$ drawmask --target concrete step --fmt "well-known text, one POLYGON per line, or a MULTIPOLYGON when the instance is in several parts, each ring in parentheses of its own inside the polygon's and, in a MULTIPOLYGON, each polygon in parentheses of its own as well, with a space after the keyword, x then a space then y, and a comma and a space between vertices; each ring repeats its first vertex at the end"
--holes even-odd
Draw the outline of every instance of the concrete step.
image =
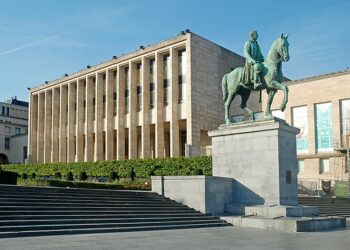
POLYGON ((197 228, 210 227, 214 227, 231 226, 230 224, 223 222, 219 223, 215 222, 213 223, 194 224, 172 225, 166 225, 148 226, 138 227, 140 226, 128 227, 112 227, 96 228, 78 229, 64 230, 66 229, 60 230, 50 230, 28 231, 24 231, 0 232, 0 238, 20 237, 39 236, 46 235, 44 236, 53 235, 81 234, 102 233, 124 232, 141 231, 160 230, 183 229, 197 228))
POLYGON ((82 205, 90 207, 102 207, 106 206, 111 207, 135 207, 133 208, 142 207, 177 207, 181 208, 186 206, 178 203, 158 202, 140 202, 134 201, 112 202, 96 202, 63 201, 56 202, 50 201, 34 201, 36 202, 31 201, 27 201, 23 202, 16 201, 14 202, 8 201, 6 202, 1 202, 0 207, 10 207, 17 206, 15 207, 26 206, 39 206, 52 207, 50 206, 59 207, 75 206, 79 205, 82 206, 82 205))
POLYGON ((10 215, 0 216, 0 221, 9 221, 13 220, 22 221, 31 220, 29 221, 46 220, 76 220, 83 219, 81 220, 90 219, 95 219, 99 220, 106 219, 138 219, 143 218, 147 219, 152 218, 186 218, 190 217, 194 218, 207 216, 197 212, 195 213, 153 213, 149 214, 145 213, 136 213, 122 214, 118 213, 104 214, 98 214, 94 213, 88 214, 72 214, 54 215, 50 214, 28 215, 18 214, 20 215, 10 215))
POLYGON ((228 226, 229 224, 216 217, 204 215, 195 210, 157 194, 149 192, 74 189, 22 187, 0 185, 0 237, 11 237, 43 235, 83 233, 115 232, 185 228, 207 227, 218 226, 228 226))
POLYGON ((78 219, 45 219, 41 218, 33 220, 0 220, 0 228, 4 226, 22 226, 41 225, 45 225, 68 224, 93 224, 98 223, 96 224, 107 223, 139 223, 150 222, 183 221, 199 221, 208 220, 206 221, 214 220, 218 220, 218 217, 207 216, 203 215, 204 216, 192 216, 184 217, 180 216, 174 217, 161 217, 143 218, 145 217, 137 218, 112 218, 114 217, 106 218, 102 218, 94 219, 90 218, 78 219))
POLYGON ((152 210, 146 211, 142 209, 134 210, 123 210, 117 211, 114 209, 108 210, 104 210, 102 211, 94 209, 86 210, 71 210, 67 209, 61 210, 37 210, 33 209, 35 210, 19 210, 15 211, 11 210, 4 211, 0 211, 0 216, 13 215, 81 215, 88 214, 86 215, 103 214, 123 215, 126 214, 149 214, 149 215, 162 213, 163 214, 176 214, 181 213, 196 214, 200 214, 199 212, 192 210, 188 209, 178 210, 158 210, 156 211, 152 210))

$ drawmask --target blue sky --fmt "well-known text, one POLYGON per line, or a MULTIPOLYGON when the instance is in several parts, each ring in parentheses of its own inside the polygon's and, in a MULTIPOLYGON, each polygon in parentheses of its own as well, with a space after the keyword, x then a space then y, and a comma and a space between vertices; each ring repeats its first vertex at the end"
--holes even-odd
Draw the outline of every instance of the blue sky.
POLYGON ((182 30, 187 28, 200 35, 237 53, 242 54, 243 44, 247 40, 249 31, 259 30, 259 43, 265 56, 271 44, 282 32, 289 33, 290 51, 291 60, 283 66, 284 75, 292 79, 297 79, 346 69, 350 64, 350 28, 350 0, 319 0, 315 1, 295 0, 276 1, 272 0, 227 1, 155 0, 113 0, 0 0, 0 83, 2 87, 0 93, 0 102, 16 95, 19 99, 28 100, 28 87, 36 86, 45 81, 53 80, 61 76, 110 59, 114 55, 118 55, 135 50, 141 45, 149 45, 174 36, 182 30))

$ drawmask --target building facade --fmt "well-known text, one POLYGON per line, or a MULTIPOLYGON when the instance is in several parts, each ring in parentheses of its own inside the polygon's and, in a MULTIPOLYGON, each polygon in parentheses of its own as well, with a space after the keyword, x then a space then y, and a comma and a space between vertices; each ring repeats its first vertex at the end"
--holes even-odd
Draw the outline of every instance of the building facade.
POLYGON ((0 102, 0 164, 15 163, 25 163, 27 156, 28 130, 28 102, 20 101, 15 97, 4 102, 0 102))
POLYGON ((200 152, 207 152, 211 144, 207 131, 217 128, 223 119, 221 89, 221 77, 233 68, 244 64, 244 58, 193 33, 183 32, 174 38, 146 47, 141 47, 136 51, 109 61, 63 77, 54 81, 43 84, 30 90, 30 116, 29 147, 28 154, 30 163, 66 162, 163 157, 171 157, 200 154, 200 152))
MULTIPOLYGON (((331 181, 333 186, 335 181, 349 181, 349 168, 350 130, 350 69, 347 70, 299 80, 287 82, 289 89, 289 99, 286 110, 282 113, 278 109, 283 97, 283 93, 276 94, 272 106, 273 114, 278 117, 286 120, 288 124, 300 128, 300 133, 297 137, 297 149, 299 169, 298 180, 301 185, 314 189, 321 189, 322 185, 322 181, 331 181)), ((257 102, 248 103, 256 113, 257 118, 262 117, 262 110, 266 109, 267 95, 264 91, 262 97, 262 103, 257 105, 257 102)), ((244 119, 242 111, 237 108, 238 103, 234 103, 233 119, 237 121, 244 119)))

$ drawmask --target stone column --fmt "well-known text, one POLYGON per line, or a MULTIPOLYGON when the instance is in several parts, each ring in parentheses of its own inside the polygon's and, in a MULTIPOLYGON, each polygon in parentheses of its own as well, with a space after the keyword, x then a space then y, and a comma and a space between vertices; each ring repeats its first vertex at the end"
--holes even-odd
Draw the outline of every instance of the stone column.
POLYGON ((94 155, 93 134, 93 119, 94 121, 93 112, 93 108, 94 88, 94 82, 93 77, 89 76, 86 80, 86 106, 85 110, 86 112, 85 116, 86 118, 86 122, 85 127, 86 125, 85 144, 85 161, 93 161, 94 159, 94 155))
POLYGON ((129 77, 130 81, 129 86, 129 96, 130 100, 129 115, 129 128, 128 133, 129 131, 129 159, 133 159, 137 158, 137 95, 136 90, 137 92, 136 81, 136 63, 131 63, 130 61, 129 66, 129 77))
POLYGON ((114 129, 113 122, 113 98, 114 88, 113 90, 114 75, 112 70, 107 70, 106 75, 106 127, 106 160, 111 160, 115 158, 113 154, 113 148, 115 143, 113 140, 113 127, 114 129))
POLYGON ((67 149, 68 154, 67 158, 67 162, 75 162, 75 149, 76 151, 75 144, 76 140, 75 135, 76 127, 75 123, 76 119, 76 93, 77 87, 76 82, 72 82, 68 84, 68 137, 67 135, 68 143, 68 151, 67 149))
POLYGON ((85 89, 84 82, 85 84, 85 79, 81 80, 80 78, 77 82, 77 112, 76 114, 77 118, 76 145, 76 154, 77 158, 76 158, 78 162, 83 162, 84 160, 84 116, 85 118, 84 109, 85 89))
POLYGON ((52 120, 52 90, 46 90, 45 95, 46 96, 45 101, 45 125, 44 150, 44 162, 46 163, 50 163, 51 161, 51 140, 52 120))
POLYGON ((124 67, 122 67, 118 65, 117 74, 117 97, 118 101, 117 114, 117 160, 121 160, 125 158, 125 86, 124 67))
POLYGON ((156 98, 155 117, 156 115, 155 124, 155 154, 156 158, 160 158, 164 157, 164 120, 163 116, 164 104, 163 105, 164 99, 163 76, 163 55, 159 53, 156 53, 155 62, 156 68, 155 66, 156 79, 155 88, 156 94, 156 98))
POLYGON ((103 88, 105 83, 104 77, 104 73, 97 73, 96 76, 97 81, 96 82, 96 96, 95 94, 96 105, 95 103, 96 111, 95 122, 96 126, 95 131, 95 160, 104 160, 103 155, 103 121, 104 123, 103 116, 103 88))
POLYGON ((142 125, 141 129, 142 139, 141 141, 142 145, 141 144, 142 157, 143 159, 152 157, 151 156, 150 131, 150 79, 150 75, 149 60, 148 60, 143 57, 142 60, 142 77, 141 81, 142 81, 141 85, 142 91, 142 125))
POLYGON ((51 162, 58 162, 59 160, 59 137, 60 117, 60 88, 55 88, 53 89, 53 93, 52 118, 52 144, 51 149, 52 147, 51 154, 51 162))
POLYGON ((59 138, 60 136, 59 145, 59 162, 67 162, 67 116, 68 106, 67 108, 68 102, 67 104, 68 97, 67 99, 68 91, 68 86, 66 85, 61 85, 60 88, 60 125, 59 138))
POLYGON ((29 156, 28 154, 29 159, 29 163, 33 164, 38 162, 37 161, 37 152, 38 124, 38 95, 30 94, 30 112, 29 116, 30 120, 29 119, 30 125, 29 130, 30 128, 29 135, 29 144, 28 142, 29 148, 29 156))
POLYGON ((173 48, 172 47, 170 57, 171 55, 171 65, 172 75, 170 85, 170 103, 169 101, 171 113, 170 116, 170 156, 173 157, 178 157, 180 153, 180 149, 179 142, 180 141, 179 134, 179 114, 178 116, 179 110, 179 105, 178 87, 179 89, 178 78, 179 73, 178 64, 178 51, 173 48))
POLYGON ((43 163, 44 161, 44 136, 45 116, 45 93, 39 93, 38 106, 38 125, 37 150, 37 162, 39 163, 43 163))

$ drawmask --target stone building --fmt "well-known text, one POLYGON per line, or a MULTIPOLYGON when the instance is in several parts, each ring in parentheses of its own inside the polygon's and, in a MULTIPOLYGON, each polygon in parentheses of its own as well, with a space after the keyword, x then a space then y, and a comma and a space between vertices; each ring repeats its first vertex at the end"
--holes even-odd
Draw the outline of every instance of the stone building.
POLYGON ((216 129, 223 119, 223 106, 221 90, 221 77, 233 68, 244 64, 244 59, 240 56, 195 34, 188 32, 182 32, 178 36, 151 46, 140 46, 139 50, 113 59, 95 66, 89 66, 83 70, 43 84, 30 90, 29 162, 34 163, 89 161, 119 159, 127 159, 193 155, 209 152, 211 143, 206 131, 216 129))
MULTIPOLYGON (((299 128, 301 131, 297 138, 297 149, 299 169, 298 179, 300 184, 313 189, 321 189, 322 181, 332 181, 332 185, 336 180, 345 181, 349 180, 349 172, 350 126, 350 69, 344 71, 287 82, 289 89, 289 100, 286 110, 282 113, 278 109, 283 97, 282 93, 276 94, 272 107, 274 115, 286 120, 287 123, 299 128)), ((256 113, 257 118, 262 117, 261 111, 265 109, 267 101, 267 94, 263 91, 262 98, 262 103, 257 105, 256 101, 248 103, 256 113)), ((243 119, 243 112, 237 108, 237 99, 233 111, 233 119, 238 121, 243 119)), ((283 66, 287 67, 288 63, 283 66)))
POLYGON ((20 101, 15 97, 4 102, 0 102, 0 164, 13 163, 24 163, 27 158, 28 129, 28 102, 20 101))

